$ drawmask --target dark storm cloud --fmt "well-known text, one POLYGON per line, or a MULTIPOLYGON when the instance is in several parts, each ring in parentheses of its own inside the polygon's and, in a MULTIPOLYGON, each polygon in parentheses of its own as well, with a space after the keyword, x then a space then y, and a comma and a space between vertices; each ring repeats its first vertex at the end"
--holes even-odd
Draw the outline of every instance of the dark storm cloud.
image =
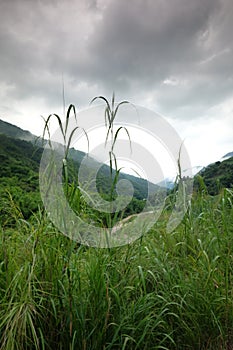
POLYGON ((213 104, 218 103, 231 95, 233 86, 232 73, 233 64, 232 55, 232 40, 227 40, 233 30, 232 20, 231 22, 233 3, 210 0, 187 1, 183 0, 165 1, 138 1, 128 1, 122 6, 121 2, 115 1, 111 2, 104 15, 105 20, 101 24, 90 49, 95 57, 95 63, 100 69, 93 69, 99 79, 103 76, 108 76, 105 82, 110 89, 117 85, 122 90, 132 89, 133 94, 137 94, 137 90, 148 91, 148 95, 154 94, 154 103, 169 111, 175 108, 199 104, 198 110, 201 106, 205 109, 213 104), (176 83, 172 84, 174 77, 176 83))
POLYGON ((3 83, 11 87, 10 92, 12 98, 26 99, 31 96, 44 97, 50 104, 60 98, 61 82, 62 75, 68 75, 68 78, 73 79, 78 75, 79 81, 85 80, 85 68, 83 62, 87 62, 85 57, 85 38, 89 29, 88 20, 92 15, 88 3, 84 6, 78 4, 70 1, 63 2, 53 1, 48 2, 30 1, 1 1, 0 6, 0 84, 3 83), (85 15, 88 10, 87 21, 85 15))
POLYGON ((233 3, 229 0, 175 0, 171 1, 153 0, 134 0, 46 1, 0 1, 0 89, 9 88, 5 94, 9 102, 13 99, 26 100, 31 97, 44 99, 50 107, 61 103, 61 80, 63 74, 68 97, 71 102, 81 99, 81 103, 87 104, 95 94, 104 93, 109 96, 114 89, 120 98, 131 98, 139 104, 145 104, 145 100, 136 101, 138 97, 150 98, 151 104, 157 106, 165 112, 176 111, 184 118, 183 108, 189 108, 201 112, 231 96, 233 87, 232 62, 233 3))
POLYGON ((113 1, 105 12, 104 19, 91 46, 92 51, 98 60, 98 65, 103 68, 103 73, 106 69, 116 78, 122 74, 134 80, 140 79, 147 81, 159 81, 167 76, 170 72, 185 69, 190 65, 199 60, 202 54, 198 46, 198 38, 207 28, 210 16, 215 10, 216 1, 180 1, 174 0, 173 2, 147 1, 143 1, 135 0, 132 7, 132 1, 125 2, 124 7, 121 2, 113 1))

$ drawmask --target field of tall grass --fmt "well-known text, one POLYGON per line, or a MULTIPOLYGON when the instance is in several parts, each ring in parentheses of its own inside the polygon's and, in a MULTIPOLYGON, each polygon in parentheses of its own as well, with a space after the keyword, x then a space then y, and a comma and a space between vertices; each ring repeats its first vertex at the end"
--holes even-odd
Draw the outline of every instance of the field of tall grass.
MULTIPOLYGON (((218 196, 210 196, 200 178, 201 186, 194 193, 187 212, 179 226, 171 233, 167 233, 166 227, 171 209, 165 206, 159 219, 151 230, 133 243, 120 247, 101 249, 82 245, 61 234, 48 218, 45 210, 41 209, 29 220, 25 220, 19 208, 10 200, 7 208, 12 226, 0 227, 0 350, 107 350, 164 349, 171 350, 194 349, 198 350, 233 349, 233 189, 223 189, 218 196)), ((117 135, 111 134, 114 111, 109 110, 106 115, 108 119, 108 133, 112 135, 113 146, 117 135)), ((110 155, 111 162, 115 162, 113 147, 110 155)), ((69 184, 66 176, 67 193, 69 194, 69 184)))
POLYGON ((170 234, 166 233, 166 222, 168 214, 166 207, 161 217, 152 230, 133 244, 111 249, 99 249, 82 246, 59 233, 42 212, 38 213, 29 223, 23 219, 18 208, 12 203, 11 213, 14 217, 16 224, 15 228, 1 228, 0 260, 0 292, 1 296, 0 315, 1 350, 62 349, 73 350, 106 349, 233 349, 233 191, 225 189, 219 196, 211 197, 203 190, 195 194, 187 214, 177 229, 170 234))

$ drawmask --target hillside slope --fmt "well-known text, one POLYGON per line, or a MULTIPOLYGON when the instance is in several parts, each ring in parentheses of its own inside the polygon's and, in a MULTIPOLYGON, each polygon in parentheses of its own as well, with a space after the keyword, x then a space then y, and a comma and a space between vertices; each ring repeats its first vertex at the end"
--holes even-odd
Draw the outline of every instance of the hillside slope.
POLYGON ((38 138, 36 136, 32 134, 28 131, 22 129, 5 121, 1 120, 0 121, 0 134, 2 134, 15 138, 27 141, 34 141, 38 138))
MULTIPOLYGON (((209 194, 214 195, 218 193, 221 188, 232 188, 233 186, 233 157, 230 157, 225 160, 221 161, 218 161, 209 165, 201 170, 198 174, 202 177, 207 188, 209 194)), ((196 187, 198 182, 198 178, 196 177, 195 181, 196 187)))
POLYGON ((27 218, 37 209, 40 202, 38 173, 40 160, 43 149, 34 147, 31 142, 15 139, 2 134, 0 134, 0 160, 1 164, 0 171, 0 223, 4 223, 10 220, 8 214, 9 204, 19 206, 25 219, 27 218), (10 200, 12 197, 13 201, 10 200))
MULTIPOLYGON (((0 133, 0 160, 1 164, 0 171, 0 224, 4 225, 12 222, 12 218, 9 220, 9 211, 10 205, 16 205, 21 211, 24 218, 28 219, 38 208, 38 204, 42 205, 39 190, 39 169, 41 157, 43 152, 43 148, 36 146, 35 143, 10 137, 0 133)), ((147 197, 148 187, 147 181, 127 174, 120 174, 119 180, 126 179, 130 181, 134 188, 134 197, 124 213, 126 215, 141 211, 145 203, 142 199, 147 197)), ((111 185, 110 178, 110 170, 108 166, 99 164, 95 160, 91 160, 91 164, 100 166, 97 178, 97 188, 104 198, 108 199, 111 185)), ((80 163, 85 154, 71 148, 69 158, 69 162, 74 170, 77 175, 80 163)), ((157 191, 159 187, 152 184, 154 191, 157 191)), ((90 174, 91 170, 87 168, 87 173, 90 174)))
MULTIPOLYGON (((29 132, 7 122, 0 120, 0 135, 6 135, 12 138, 32 142, 34 147, 34 151, 42 146, 42 140, 29 132)), ((146 180, 127 174, 121 173, 118 180, 125 179, 129 180, 132 184, 135 191, 134 196, 139 199, 147 198, 148 184, 146 180)), ((89 162, 90 166, 101 168, 98 175, 99 177, 98 185, 100 190, 106 193, 109 189, 110 168, 106 165, 101 166, 101 164, 94 159, 92 158, 89 162)), ((69 152, 69 158, 73 160, 76 164, 77 169, 85 154, 85 153, 81 151, 71 148, 69 152)), ((158 186, 149 182, 150 190, 154 193, 160 188, 158 186)), ((23 144, 18 142, 17 144, 20 149, 14 152, 21 154, 24 147, 28 148, 23 144)), ((39 163, 40 159, 40 156, 37 160, 39 163)), ((42 151, 38 152, 41 156, 42 151)), ((15 142, 12 143, 15 144, 15 142)))

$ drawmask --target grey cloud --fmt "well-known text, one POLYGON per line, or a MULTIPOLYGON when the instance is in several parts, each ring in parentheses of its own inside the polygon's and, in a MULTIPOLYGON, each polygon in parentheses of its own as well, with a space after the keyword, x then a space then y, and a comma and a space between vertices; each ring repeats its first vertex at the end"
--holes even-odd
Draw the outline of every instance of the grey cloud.
POLYGON ((196 108, 199 113, 215 103, 219 103, 232 94, 232 45, 231 34, 233 30, 232 17, 233 5, 230 0, 175 0, 171 1, 147 0, 116 1, 112 0, 66 1, 1 1, 0 8, 0 80, 15 87, 9 93, 9 98, 26 100, 31 96, 42 98, 51 106, 61 103, 61 78, 63 74, 67 92, 67 99, 71 102, 78 100, 78 93, 82 104, 87 104, 94 94, 111 94, 114 89, 120 99, 141 95, 152 96, 152 101, 166 111, 196 108), (187 83, 170 86, 162 82, 173 78, 187 83))
MULTIPOLYGON (((2 2, 0 6, 0 45, 1 49, 0 62, 0 80, 14 87, 11 91, 11 98, 25 99, 30 96, 34 95, 39 97, 43 96, 50 103, 54 100, 58 99, 57 94, 57 82, 61 82, 62 74, 66 75, 68 72, 68 78, 70 79, 79 74, 81 78, 85 80, 85 76, 83 64, 85 60, 85 37, 88 33, 84 30, 88 27, 85 16, 86 6, 79 5, 73 2, 54 1, 52 2, 8 1, 10 2, 2 2), (78 68, 74 69, 74 63, 78 68)), ((93 18, 92 14, 88 17, 93 18)))
POLYGON ((216 1, 182 1, 178 0, 173 2, 145 1, 134 1, 134 7, 130 1, 123 7, 121 2, 112 2, 104 14, 104 19, 96 32, 95 38, 90 45, 90 51, 95 58, 92 73, 99 82, 105 76, 105 85, 110 89, 115 86, 121 91, 137 93, 136 89, 147 90, 150 96, 154 90, 154 102, 166 110, 178 108, 190 107, 189 116, 202 113, 205 109, 224 100, 232 94, 232 79, 228 79, 232 74, 232 43, 223 39, 228 32, 228 37, 233 29, 229 14, 232 13, 233 4, 228 1, 224 2, 216 1), (188 82, 184 85, 178 84, 175 88, 161 84, 164 80, 173 76, 188 82), (192 113, 194 104, 196 112, 192 113))
POLYGON ((90 47, 90 51, 96 59, 95 62, 98 62, 99 70, 94 69, 96 74, 102 75, 107 74, 117 82, 119 76, 129 77, 134 81, 140 80, 145 83, 159 81, 171 74, 174 70, 182 71, 192 64, 199 60, 201 52, 197 44, 197 38, 198 34, 205 30, 208 25, 208 19, 215 8, 217 1, 197 1, 193 2, 181 1, 166 2, 152 1, 134 1, 134 7, 131 2, 126 2, 123 7, 121 1, 116 2, 112 1, 111 4, 104 14, 104 19, 93 40, 90 47))

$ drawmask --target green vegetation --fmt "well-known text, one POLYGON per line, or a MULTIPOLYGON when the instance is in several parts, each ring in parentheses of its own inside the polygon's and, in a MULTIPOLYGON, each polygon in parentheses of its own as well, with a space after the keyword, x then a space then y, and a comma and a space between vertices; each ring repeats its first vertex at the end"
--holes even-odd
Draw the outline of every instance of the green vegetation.
POLYGON ((233 192, 225 189, 219 196, 211 198, 204 192, 195 195, 188 213, 180 226, 171 234, 166 233, 165 227, 168 214, 165 210, 160 220, 150 232, 141 239, 128 246, 109 250, 89 248, 77 244, 58 232, 43 214, 39 213, 29 221, 24 221, 18 209, 10 207, 9 213, 16 221, 16 228, 2 227, 0 234, 0 257, 1 261, 0 280, 1 305, 0 320, 1 349, 7 350, 20 349, 24 350, 33 349, 156 349, 231 349, 233 342, 233 259, 232 255, 233 237, 233 192))
POLYGON ((37 211, 40 203, 40 199, 38 183, 38 175, 40 158, 43 150, 35 147, 32 143, 8 137, 0 133, 0 160, 1 164, 0 171, 0 177, 1 181, 0 186, 0 225, 13 224, 13 217, 8 212, 10 207, 14 202, 14 206, 19 207, 25 220, 29 218, 33 212, 37 211))
MULTIPOLYGON (((8 123, 0 121, 0 163, 1 161, 0 176, 1 180, 0 185, 0 224, 5 225, 7 222, 12 225, 12 219, 10 220, 6 209, 8 204, 13 200, 14 204, 19 207, 24 218, 27 219, 38 210, 38 205, 41 205, 39 190, 38 172, 41 157, 43 150, 41 147, 42 140, 19 128, 8 123), (31 135, 31 142, 21 139, 29 139, 29 135, 31 135)), ((146 180, 133 176, 127 174, 119 173, 117 178, 120 180, 125 179, 131 182, 134 188, 134 197, 122 215, 126 216, 136 212, 140 212, 144 205, 143 199, 147 197, 148 189, 148 184, 146 180)), ((97 178, 97 189, 103 195, 105 199, 109 199, 111 184, 110 167, 106 165, 102 165, 93 159, 91 159, 91 166, 96 167, 100 167, 97 178)), ((70 148, 67 157, 69 169, 70 182, 74 181, 77 177, 79 166, 86 153, 70 148)), ((159 187, 151 183, 150 185, 154 192, 158 191, 159 187)), ((116 174, 116 170, 112 169, 113 178, 116 174)), ((89 168, 88 173, 91 173, 89 168)))
MULTIPOLYGON (((203 179, 204 182, 208 189, 209 194, 214 195, 218 194, 221 189, 224 188, 232 188, 233 186, 233 157, 231 157, 221 162, 219 161, 212 164, 211 164, 202 170, 201 170, 199 174, 203 179)), ((199 182, 197 177, 195 184, 197 187, 199 182)))
POLYGON ((29 131, 26 131, 16 126, 4 121, 0 120, 0 134, 3 134, 8 136, 11 137, 23 140, 31 141, 35 142, 38 138, 30 133, 29 131))
MULTIPOLYGON (((178 350, 194 349, 198 350, 233 349, 233 197, 232 183, 214 196, 210 195, 208 188, 200 176, 187 213, 179 226, 170 235, 166 231, 166 225, 172 210, 171 205, 175 191, 170 193, 167 203, 159 219, 152 229, 140 239, 129 245, 123 247, 108 249, 97 249, 81 245, 62 235, 50 221, 41 205, 35 208, 39 202, 38 194, 38 170, 42 149, 34 146, 30 143, 0 135, 1 178, 0 221, 0 350, 111 350, 159 349, 178 350)), ((96 217, 97 213, 93 209, 84 207, 85 203, 75 181, 77 163, 67 157, 68 166, 64 161, 64 189, 75 210, 80 214, 96 217)), ((104 226, 105 222, 100 218, 99 224, 104 226)), ((133 206, 126 215, 136 210, 133 206)), ((118 175, 114 172, 113 179, 118 175)))

